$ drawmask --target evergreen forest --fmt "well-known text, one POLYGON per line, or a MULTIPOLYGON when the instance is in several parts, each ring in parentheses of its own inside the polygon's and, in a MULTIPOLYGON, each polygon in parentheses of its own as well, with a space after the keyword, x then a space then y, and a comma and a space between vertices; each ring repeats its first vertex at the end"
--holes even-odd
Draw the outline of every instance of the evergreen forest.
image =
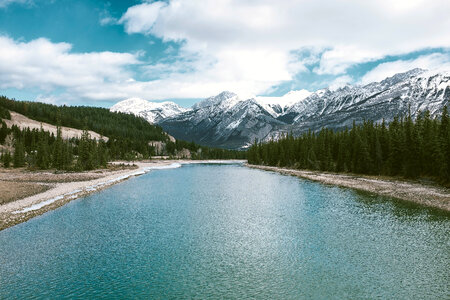
POLYGON ((145 119, 128 114, 111 112, 104 108, 77 106, 58 106, 36 102, 17 101, 0 96, 0 145, 5 144, 7 137, 10 135, 14 150, 10 152, 2 150, 0 157, 4 167, 21 167, 26 166, 32 169, 83 170, 90 170, 106 166, 108 161, 117 160, 127 160, 148 159, 157 154, 163 154, 169 156, 175 156, 181 151, 185 149, 189 150, 192 159, 242 159, 246 157, 246 152, 205 147, 194 143, 179 140, 171 141, 168 135, 158 126, 148 123, 145 119), (2 119, 11 119, 10 110, 24 115, 28 118, 58 126, 56 135, 42 129, 21 129, 14 124, 10 129, 2 119), (83 133, 79 138, 63 139, 61 133, 61 126, 83 129, 83 133), (149 141, 162 141, 165 145, 164 153, 156 153, 154 147, 149 145, 149 141), (94 131, 108 138, 96 140, 90 137, 88 130, 94 131))
POLYGON ((366 121, 359 125, 353 124, 352 128, 341 131, 335 131, 325 128, 316 133, 309 131, 298 137, 287 134, 278 140, 265 143, 255 141, 248 151, 248 160, 249 164, 285 167, 301 169, 374 175, 401 176, 407 178, 428 177, 446 185, 450 184, 450 128, 448 110, 445 105, 439 117, 431 118, 429 111, 422 112, 414 121, 410 115, 397 117, 388 124, 384 121, 379 124, 370 121, 366 121))

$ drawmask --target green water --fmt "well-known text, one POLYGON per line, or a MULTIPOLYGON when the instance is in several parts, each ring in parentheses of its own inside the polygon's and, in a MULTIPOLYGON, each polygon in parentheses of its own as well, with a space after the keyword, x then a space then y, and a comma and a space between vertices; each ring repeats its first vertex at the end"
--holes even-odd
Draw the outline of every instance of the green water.
POLYGON ((209 298, 306 299, 449 299, 450 291, 450 214, 384 198, 235 165, 191 165, 175 169, 153 171, 145 175, 131 179, 101 192, 72 202, 65 206, 24 223, 0 232, 0 299, 42 298, 51 299, 68 298, 108 299, 139 298, 150 299, 209 298))

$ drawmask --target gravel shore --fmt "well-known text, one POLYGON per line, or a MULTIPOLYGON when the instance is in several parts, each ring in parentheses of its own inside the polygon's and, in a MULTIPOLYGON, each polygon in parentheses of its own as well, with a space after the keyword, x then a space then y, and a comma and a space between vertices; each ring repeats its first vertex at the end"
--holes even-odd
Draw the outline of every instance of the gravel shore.
POLYGON ((340 186, 375 193, 381 195, 408 201, 431 207, 438 208, 446 211, 450 211, 450 189, 413 182, 372 178, 366 177, 360 177, 352 175, 331 173, 326 173, 315 171, 310 171, 290 169, 275 167, 245 164, 247 167, 258 169, 277 172, 282 174, 295 176, 328 184, 340 186))
POLYGON ((183 164, 208 163, 244 163, 244 161, 201 160, 197 161, 187 160, 152 160, 148 161, 131 163, 125 162, 116 162, 112 163, 113 167, 109 169, 75 173, 54 173, 46 171, 29 171, 25 169, 0 169, 0 221, 0 230, 7 228, 26 221, 34 217, 59 207, 77 198, 83 197, 135 176, 141 175, 153 170, 179 167, 183 164))
POLYGON ((26 221, 34 217, 59 207, 74 199, 85 196, 89 194, 100 190, 131 177, 145 173, 146 168, 166 166, 173 162, 167 161, 168 162, 156 161, 158 162, 138 163, 122 167, 117 166, 111 169, 98 170, 85 172, 73 173, 55 173, 39 171, 32 172, 25 170, 3 170, 0 174, 0 180, 6 191, 0 191, 3 195, 12 194, 15 196, 4 199, 6 203, 0 205, 0 230, 1 230, 26 221), (26 186, 44 186, 47 188, 41 190, 34 188, 35 192, 26 186))

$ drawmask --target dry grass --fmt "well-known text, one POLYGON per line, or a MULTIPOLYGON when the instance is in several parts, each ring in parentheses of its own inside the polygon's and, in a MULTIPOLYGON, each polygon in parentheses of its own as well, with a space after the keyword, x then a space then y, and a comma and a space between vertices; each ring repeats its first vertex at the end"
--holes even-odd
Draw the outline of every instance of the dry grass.
POLYGON ((17 182, 49 183, 56 183, 73 182, 94 180, 106 176, 108 173, 116 171, 136 169, 138 167, 134 165, 119 165, 109 164, 108 168, 82 172, 66 172, 54 170, 33 171, 25 168, 8 168, 8 169, 0 167, 0 181, 17 182))
POLYGON ((81 182, 93 180, 105 177, 111 173, 123 170, 130 170, 138 168, 134 165, 125 165, 109 165, 107 169, 103 169, 84 172, 61 172, 53 170, 39 171, 31 171, 25 168, 4 168, 0 167, 0 205, 41 193, 51 189, 55 184, 60 183, 81 182))
POLYGON ((51 188, 50 186, 43 184, 36 183, 18 182, 0 181, 0 205, 4 204, 36 194, 41 193, 51 188))
POLYGON ((59 207, 72 200, 103 189, 122 180, 114 181, 112 183, 104 185, 104 183, 121 177, 125 174, 131 174, 133 177, 136 169, 152 166, 167 165, 171 162, 150 161, 145 163, 119 162, 109 164, 107 168, 83 172, 63 172, 54 170, 38 171, 31 170, 24 168, 15 169, 11 168, 6 169, 0 167, 0 230, 1 230, 26 221, 45 212, 59 207), (59 196, 63 196, 61 199, 36 210, 19 213, 17 212, 27 207, 59 196), (98 184, 103 184, 94 189, 88 189, 89 187, 98 184), (81 191, 73 195, 65 195, 77 190, 81 191))

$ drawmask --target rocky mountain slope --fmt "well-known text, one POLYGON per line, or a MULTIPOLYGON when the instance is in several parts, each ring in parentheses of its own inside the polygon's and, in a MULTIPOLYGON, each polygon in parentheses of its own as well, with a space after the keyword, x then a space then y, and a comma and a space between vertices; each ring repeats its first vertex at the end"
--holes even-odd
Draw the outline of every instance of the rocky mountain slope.
POLYGON ((194 105, 191 110, 163 120, 158 124, 165 130, 177 138, 195 141, 200 144, 237 149, 255 139, 263 139, 272 131, 284 125, 284 123, 275 119, 267 110, 253 99, 242 100, 236 94, 228 92, 223 92, 217 96, 208 98, 194 105))
POLYGON ((299 134, 310 129, 315 131, 325 127, 338 129, 351 126, 354 119, 357 123, 368 119, 379 122, 383 119, 390 121, 397 115, 405 115, 410 111, 413 116, 428 109, 433 117, 439 113, 444 105, 449 106, 450 96, 450 72, 442 73, 431 72, 419 69, 415 69, 404 73, 400 73, 381 81, 362 86, 347 86, 334 90, 328 88, 311 93, 307 91, 293 91, 282 97, 258 97, 254 99, 242 99, 234 93, 224 92, 216 96, 208 98, 196 104, 190 109, 184 109, 173 103, 167 105, 132 99, 123 101, 113 106, 111 110, 137 114, 144 117, 151 122, 155 122, 176 138, 194 141, 201 144, 235 149, 244 148, 256 140, 267 140, 288 132, 299 134))
POLYGON ((444 105, 448 105, 450 97, 450 73, 431 73, 417 68, 408 72, 397 74, 382 81, 373 83, 363 86, 346 86, 334 91, 329 89, 319 90, 303 100, 294 104, 280 119, 289 124, 294 133, 299 133, 309 129, 318 130, 323 127, 338 129, 352 126, 353 120, 360 122, 365 119, 380 122, 384 119, 390 121, 397 115, 406 115, 410 111, 413 117, 428 109, 433 117, 439 113, 444 105))

